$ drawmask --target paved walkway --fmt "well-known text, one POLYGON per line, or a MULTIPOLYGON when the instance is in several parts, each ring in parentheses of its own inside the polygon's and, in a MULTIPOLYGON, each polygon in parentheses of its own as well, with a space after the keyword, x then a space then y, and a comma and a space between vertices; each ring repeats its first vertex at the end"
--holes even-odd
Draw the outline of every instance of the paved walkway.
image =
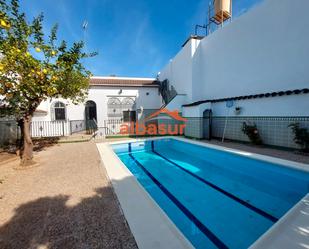
POLYGON ((223 146, 234 149, 241 150, 253 153, 261 154, 263 155, 275 157, 287 160, 289 160, 302 163, 309 164, 309 156, 307 153, 306 155, 301 153, 296 150, 281 150, 269 147, 263 146, 256 146, 256 145, 240 143, 228 141, 222 142, 218 140, 213 139, 210 141, 206 140, 202 140, 203 142, 221 146, 223 146))
POLYGON ((0 187, 0 248, 16 249, 41 248, 63 248, 67 249, 74 248, 137 248, 136 244, 121 212, 113 191, 100 162, 100 158, 94 142, 79 143, 55 145, 39 153, 40 166, 32 169, 16 171, 11 168, 17 163, 13 162, 0 166, 0 178, 4 180, 0 187))

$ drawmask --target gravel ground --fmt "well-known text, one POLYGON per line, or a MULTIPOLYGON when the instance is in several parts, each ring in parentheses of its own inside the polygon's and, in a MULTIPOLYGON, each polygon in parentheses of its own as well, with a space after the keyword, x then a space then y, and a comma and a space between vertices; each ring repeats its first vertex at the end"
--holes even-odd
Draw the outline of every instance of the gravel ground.
POLYGON ((94 142, 85 142, 56 145, 40 152, 35 159, 40 162, 39 167, 17 171, 12 169, 17 162, 11 162, 0 167, 0 175, 4 180, 0 187, 0 249, 56 248, 75 249, 112 248, 137 248, 135 241, 122 214, 110 183, 107 178, 94 142))
POLYGON ((5 152, 0 152, 0 164, 2 164, 2 163, 15 158, 17 157, 16 154, 9 153, 5 152))

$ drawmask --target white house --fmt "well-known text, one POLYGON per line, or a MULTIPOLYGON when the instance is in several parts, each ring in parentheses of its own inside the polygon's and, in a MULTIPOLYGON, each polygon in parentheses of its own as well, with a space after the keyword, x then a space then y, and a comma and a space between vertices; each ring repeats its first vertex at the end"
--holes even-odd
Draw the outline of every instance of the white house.
POLYGON ((205 137, 205 126, 209 127, 209 121, 201 118, 212 113, 212 134, 216 137, 221 137, 226 129, 226 137, 231 139, 248 140, 240 131, 242 122, 251 121, 257 124, 265 143, 294 148, 293 135, 288 127, 291 122, 300 122, 309 129, 309 63, 308 59, 309 49, 309 20, 307 16, 309 0, 264 0, 248 12, 237 18, 205 37, 191 36, 185 43, 177 55, 161 70, 156 79, 152 78, 95 77, 91 79, 88 99, 86 103, 76 106, 66 100, 52 100, 42 103, 35 114, 34 121, 68 120, 96 120, 98 127, 104 127, 106 120, 121 119, 127 121, 143 115, 149 110, 159 109, 164 103, 169 110, 179 110, 183 116, 189 118, 185 132, 187 136, 199 138, 205 137))
POLYGON ((75 105, 68 100, 62 99, 52 99, 42 102, 36 111, 33 118, 33 122, 42 121, 72 121, 95 120, 98 127, 104 127, 107 120, 118 120, 129 121, 148 112, 150 110, 159 109, 162 105, 162 101, 159 92, 159 86, 155 78, 135 78, 113 77, 92 77, 90 80, 90 86, 87 100, 83 104, 75 105))
MULTIPOLYGON (((130 122, 148 115, 154 111, 159 109, 163 105, 161 96, 159 92, 159 85, 156 78, 101 77, 91 77, 90 84, 87 100, 83 103, 76 105, 70 101, 65 99, 50 99, 41 103, 35 112, 32 119, 31 132, 33 137, 66 136, 76 132, 83 131, 87 128, 97 127, 102 135, 118 133, 122 122, 130 122)), ((9 123, 7 121, 0 123, 0 144, 4 143, 7 141, 13 141, 17 135, 15 134, 18 130, 14 122, 9 123), (14 134, 7 136, 13 128, 14 134)))

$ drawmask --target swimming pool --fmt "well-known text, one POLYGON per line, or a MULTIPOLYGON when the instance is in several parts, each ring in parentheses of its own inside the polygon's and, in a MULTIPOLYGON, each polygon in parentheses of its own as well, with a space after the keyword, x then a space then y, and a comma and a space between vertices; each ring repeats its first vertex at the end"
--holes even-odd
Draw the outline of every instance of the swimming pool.
POLYGON ((247 248, 264 233, 309 191, 309 174, 304 171, 298 170, 232 153, 193 144, 169 138, 157 140, 112 145, 113 150, 151 196, 196 248, 247 248))

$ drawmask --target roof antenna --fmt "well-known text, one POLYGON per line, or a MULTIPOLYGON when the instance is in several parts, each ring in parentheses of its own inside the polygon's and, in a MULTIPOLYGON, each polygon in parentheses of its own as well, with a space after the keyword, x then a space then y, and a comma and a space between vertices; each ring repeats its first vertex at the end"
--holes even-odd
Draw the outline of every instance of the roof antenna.
POLYGON ((89 21, 85 20, 82 25, 83 33, 83 41, 85 45, 85 49, 87 52, 86 41, 86 31, 88 26, 88 22, 89 21))
POLYGON ((88 25, 88 21, 85 20, 82 25, 83 30, 85 31, 86 30, 88 25))

